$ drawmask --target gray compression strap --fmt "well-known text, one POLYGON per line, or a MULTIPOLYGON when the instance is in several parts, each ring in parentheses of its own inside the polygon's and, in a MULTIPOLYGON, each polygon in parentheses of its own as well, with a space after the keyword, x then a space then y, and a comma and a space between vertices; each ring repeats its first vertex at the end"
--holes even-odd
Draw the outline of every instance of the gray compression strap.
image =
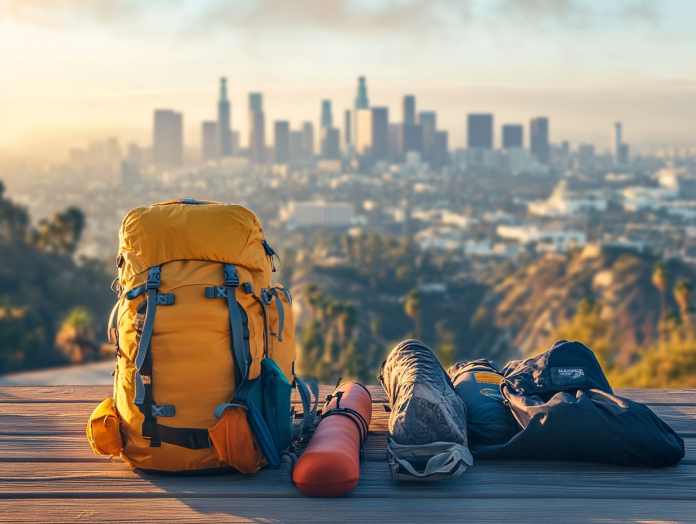
POLYGON ((235 265, 226 264, 224 268, 225 284, 227 288, 227 299, 229 312, 231 333, 230 334, 233 355, 239 369, 240 375, 240 383, 235 385, 238 389, 247 377, 249 368, 249 364, 246 357, 246 353, 244 343, 242 321, 238 306, 236 299, 236 289, 239 285, 239 277, 235 265))
POLYGON ((276 305, 278 313, 279 325, 277 337, 279 342, 282 342, 282 333, 284 326, 284 310, 282 302, 279 296, 278 291, 275 287, 268 289, 275 297, 276 305))
POLYGON ((146 286, 148 298, 147 312, 136 359, 136 365, 138 372, 136 375, 136 391, 134 403, 137 405, 142 405, 145 398, 145 386, 140 371, 149 350, 153 329, 157 300, 157 292, 161 277, 160 266, 155 266, 149 270, 147 283, 146 286))
POLYGON ((117 329, 118 315, 119 305, 120 301, 117 301, 112 310, 110 316, 107 329, 108 341, 114 345, 117 341, 117 329))
POLYGON ((308 380, 309 386, 301 379, 295 375, 294 376, 303 407, 303 416, 302 421, 293 435, 291 440, 297 440, 305 438, 308 435, 316 417, 316 412, 318 404, 318 396, 319 390, 316 380, 308 380), (314 397, 314 406, 311 408, 311 393, 314 397))

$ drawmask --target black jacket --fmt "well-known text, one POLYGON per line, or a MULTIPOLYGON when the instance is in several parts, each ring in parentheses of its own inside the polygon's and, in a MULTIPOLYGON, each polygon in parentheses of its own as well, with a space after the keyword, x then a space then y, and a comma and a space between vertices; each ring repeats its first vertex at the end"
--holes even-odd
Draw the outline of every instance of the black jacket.
POLYGON ((501 372, 491 363, 476 361, 469 371, 462 363, 449 369, 456 391, 463 396, 469 412, 485 411, 496 416, 498 424, 506 424, 512 437, 501 441, 500 436, 506 433, 498 429, 495 433, 497 439, 470 438, 470 447, 475 457, 483 459, 512 460, 549 460, 595 462, 632 466, 666 467, 677 463, 684 457, 684 441, 645 405, 615 396, 593 352, 579 342, 558 341, 546 353, 521 361, 512 361, 501 372), (496 397, 490 394, 481 394, 470 388, 465 392, 461 385, 468 373, 483 372, 500 375, 500 398, 508 410, 484 406, 481 397, 487 402, 496 397), (516 424, 510 422, 509 412, 516 419, 516 424))

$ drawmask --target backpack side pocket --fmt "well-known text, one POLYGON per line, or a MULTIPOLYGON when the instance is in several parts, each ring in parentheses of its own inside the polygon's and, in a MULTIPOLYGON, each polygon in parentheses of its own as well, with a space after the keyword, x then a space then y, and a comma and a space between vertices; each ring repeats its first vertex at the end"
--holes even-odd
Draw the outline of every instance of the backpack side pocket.
POLYGON ((94 452, 98 455, 120 455, 123 447, 123 440, 121 435, 119 417, 113 399, 111 398, 105 400, 94 410, 89 419, 87 424, 86 433, 91 446, 94 452))

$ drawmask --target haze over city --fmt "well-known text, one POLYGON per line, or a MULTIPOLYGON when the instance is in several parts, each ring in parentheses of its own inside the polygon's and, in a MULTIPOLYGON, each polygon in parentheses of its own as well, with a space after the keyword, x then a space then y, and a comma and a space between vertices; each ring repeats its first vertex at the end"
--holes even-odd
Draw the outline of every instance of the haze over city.
POLYGON ((371 105, 389 107, 391 116, 399 114, 402 95, 416 94, 419 107, 437 111, 439 127, 449 132, 451 149, 466 146, 466 114, 493 113, 497 122, 526 123, 532 115, 546 115, 552 121, 550 140, 595 143, 599 152, 611 147, 613 121, 623 121, 626 138, 637 152, 655 147, 692 145, 696 138, 696 71, 689 67, 696 41, 690 26, 696 4, 683 0, 614 2, 559 0, 352 2, 234 2, 24 1, 7 0, 0 7, 0 157, 66 159, 68 149, 108 136, 150 144, 153 109, 161 107, 183 112, 185 144, 200 144, 200 121, 214 119, 218 77, 227 76, 232 107, 232 126, 247 137, 247 96, 250 91, 262 92, 267 121, 289 120, 294 127, 309 119, 318 127, 321 99, 331 99, 336 114, 352 107, 357 75, 369 78, 371 105))

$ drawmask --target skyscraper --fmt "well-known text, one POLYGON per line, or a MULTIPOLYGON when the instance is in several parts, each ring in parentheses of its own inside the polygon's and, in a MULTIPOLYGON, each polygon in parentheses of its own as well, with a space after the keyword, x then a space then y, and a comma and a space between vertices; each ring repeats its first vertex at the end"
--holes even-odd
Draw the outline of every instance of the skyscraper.
POLYGON ((502 128, 502 145, 503 149, 518 148, 523 148, 523 125, 504 125, 502 128))
POLYGON ((315 152, 314 134, 313 125, 311 122, 304 122, 302 129, 302 147, 304 154, 303 156, 306 158, 311 158, 314 156, 315 152))
POLYGON ((543 165, 549 165, 550 156, 549 145, 549 122, 547 117, 538 117, 531 120, 530 145, 531 152, 536 158, 539 163, 543 165))
POLYGON ((388 108, 371 108, 369 109, 360 109, 356 111, 356 151, 360 157, 364 167, 368 167, 378 161, 388 160, 389 153, 388 142, 389 144, 388 108))
POLYGON ((416 124, 415 97, 412 95, 405 95, 403 99, 403 124, 407 125, 411 125, 416 124))
POLYGON ((423 153, 423 138, 424 140, 423 126, 416 124, 405 124, 399 125, 398 134, 398 143, 399 161, 403 161, 407 152, 414 152, 423 153))
POLYGON ((153 150, 152 149, 153 163, 174 166, 181 166, 183 162, 183 118, 182 114, 169 110, 155 110, 154 117, 153 150))
POLYGON ((429 161, 430 162, 434 146, 434 136, 436 129, 436 113, 433 111, 422 111, 418 113, 418 122, 422 129, 423 136, 422 151, 424 160, 429 161))
POLYGON ((340 160, 340 135, 338 129, 329 127, 322 127, 321 132, 321 157, 330 160, 340 160))
POLYGON ((203 161, 208 161, 215 160, 219 157, 219 153, 218 123, 213 121, 207 121, 202 123, 202 134, 201 155, 203 161))
POLYGON ((304 159, 303 140, 303 134, 302 130, 291 130, 289 134, 289 152, 290 160, 300 160, 304 159))
POLYGON ((345 110, 344 125, 344 140, 346 145, 348 146, 352 143, 351 139, 352 135, 351 133, 352 129, 351 122, 351 110, 345 110))
POLYGON ((217 138, 218 142, 216 156, 225 157, 232 156, 233 152, 232 134, 231 127, 231 112, 230 103, 227 98, 226 78, 220 78, 220 98, 218 102, 217 138))
POLYGON ((249 158, 252 163, 263 163, 265 160, 265 119, 262 104, 262 93, 249 93, 249 158))
POLYGON ((469 114, 467 121, 467 147, 470 149, 493 149, 493 114, 469 114))
POLYGON ((369 109, 369 102, 367 94, 366 81, 365 76, 360 76, 358 79, 358 84, 357 95, 355 99, 355 105, 354 107, 356 111, 362 109, 369 109))
POLYGON ((436 131, 434 134, 433 147, 431 157, 431 164, 434 169, 439 169, 449 164, 448 137, 447 131, 436 131))
POLYGON ((619 121, 614 124, 614 142, 613 146, 614 162, 616 166, 625 166, 628 164, 629 156, 629 148, 628 144, 623 143, 622 136, 622 125, 619 121))
POLYGON ((285 121, 276 121, 274 127, 274 162, 278 164, 287 163, 290 158, 290 137, 289 122, 285 121))
POLYGON ((322 100, 321 123, 321 128, 329 128, 333 127, 333 122, 331 102, 330 100, 322 100))

